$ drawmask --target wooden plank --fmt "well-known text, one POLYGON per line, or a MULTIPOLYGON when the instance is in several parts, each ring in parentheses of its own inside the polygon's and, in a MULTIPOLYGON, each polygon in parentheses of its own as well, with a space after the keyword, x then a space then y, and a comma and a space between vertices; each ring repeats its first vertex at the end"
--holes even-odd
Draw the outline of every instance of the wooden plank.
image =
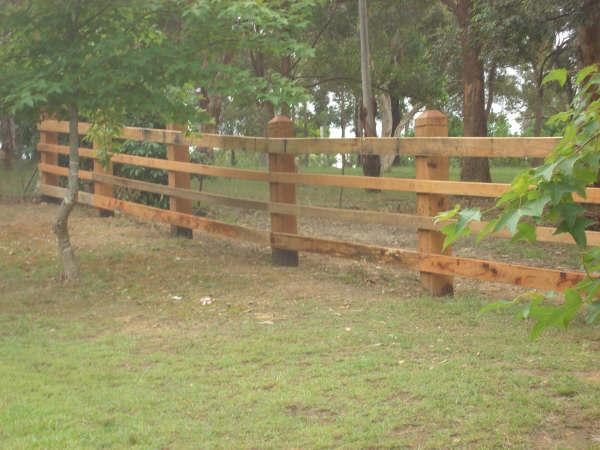
MULTIPOLYGON (((449 158, 445 156, 417 156, 415 162, 416 178, 420 180, 449 180, 449 158)), ((448 136, 448 118, 439 111, 429 110, 419 115, 415 121, 416 135, 421 137, 448 136)), ((451 208, 447 194, 431 194, 417 193, 416 200, 416 209, 419 216, 432 217, 451 208)), ((420 277, 421 285, 432 295, 436 296, 453 295, 453 278, 449 276, 436 274, 421 270, 420 277)), ((444 235, 437 231, 420 228, 418 232, 419 250, 420 254, 451 254, 450 248, 443 250, 444 235)))
POLYGON ((267 211, 268 209, 268 202, 239 198, 225 196, 202 191, 202 192, 189 189, 175 188, 168 186, 125 178, 98 174, 94 174, 93 179, 109 184, 150 192, 191 200, 195 200, 210 204, 267 211))
MULTIPOLYGON (((453 181, 423 180, 400 178, 372 177, 343 175, 305 174, 289 174, 269 173, 270 180, 285 183, 333 186, 410 192, 477 197, 497 198, 510 188, 510 184, 500 183, 467 182, 453 181)), ((600 203, 600 188, 586 188, 586 199, 574 194, 575 201, 581 203, 596 204, 600 203)))
POLYGON ((492 157, 544 157, 550 154, 552 150, 559 142, 561 138, 545 137, 531 138, 513 137, 400 137, 396 138, 303 138, 287 139, 285 149, 287 153, 299 154, 316 153, 326 154, 349 153, 374 154, 384 155, 389 154, 435 156, 451 156, 460 157, 469 156, 492 157))
MULTIPOLYGON (((575 244, 575 242, 570 234, 567 233, 555 234, 557 228, 542 226, 536 226, 536 238, 538 242, 564 243, 567 244, 575 244)), ((595 246, 600 246, 600 232, 594 231, 586 231, 586 234, 588 245, 595 246)), ((484 229, 488 222, 484 221, 480 222, 473 222, 470 224, 470 228, 474 233, 478 233, 484 229)), ((503 231, 491 234, 492 237, 510 238, 512 237, 508 231, 504 230, 503 231)), ((445 225, 443 224, 434 224, 433 226, 439 229, 445 225)))
MULTIPOLYGON (((96 194, 109 197, 113 197, 114 195, 113 186, 109 184, 105 184, 96 180, 93 185, 93 192, 96 194)), ((112 161, 108 161, 105 167, 99 159, 93 158, 93 174, 99 173, 100 174, 113 174, 113 166, 112 161)), ((102 217, 108 217, 113 215, 113 212, 111 211, 100 209, 98 214, 102 217)), ((98 145, 95 141, 93 145, 94 149, 94 155, 98 148, 98 145)))
POLYGON ((562 291, 580 281, 585 276, 582 272, 565 271, 476 259, 436 254, 420 254, 415 251, 330 240, 278 233, 272 233, 271 238, 272 242, 282 248, 361 260, 374 261, 432 273, 450 276, 456 276, 515 285, 528 288, 562 291))
MULTIPOLYGON (((41 184, 39 188, 40 193, 46 196, 55 198, 59 199, 63 199, 68 189, 56 186, 41 184)), ((77 202, 81 204, 87 205, 93 207, 93 194, 83 191, 79 191, 77 195, 77 202)))
MULTIPOLYGON (((145 220, 170 224, 188 228, 199 229, 210 234, 228 238, 241 240, 261 245, 269 245, 269 233, 265 231, 226 223, 205 218, 147 206, 114 198, 88 194, 80 191, 78 195, 78 202, 97 208, 112 210, 118 210, 122 212, 145 220)), ((39 190, 46 195, 62 198, 67 189, 46 185, 42 185, 39 190)))
MULTIPOLYGON (((172 161, 161 159, 118 153, 111 155, 111 162, 150 168, 154 169, 169 170, 193 174, 217 176, 255 181, 268 181, 269 177, 268 173, 264 171, 211 166, 188 162, 172 161)), ((54 152, 64 154, 68 154, 68 147, 55 145, 43 145, 44 151, 54 152)), ((92 150, 80 148, 80 155, 87 157, 95 157, 92 150)))
MULTIPOLYGON (((121 139, 169 144, 180 145, 193 145, 199 147, 213 147, 225 149, 231 149, 264 153, 268 152, 285 153, 285 145, 284 140, 272 140, 262 137, 230 136, 225 136, 214 134, 203 133, 200 135, 193 135, 187 136, 181 131, 135 127, 124 127, 119 137, 121 139)), ((48 120, 41 123, 38 127, 38 131, 47 131, 59 133, 68 133, 68 122, 48 120)), ((89 131, 90 123, 79 122, 79 133, 83 135, 89 131)))
POLYGON ((186 162, 173 161, 122 154, 115 154, 112 158, 114 163, 120 163, 159 169, 170 170, 187 173, 213 176, 217 176, 255 181, 268 181, 268 176, 267 172, 255 170, 226 168, 186 162))
MULTIPOLYGON (((271 202, 294 204, 296 203, 296 188, 295 184, 274 182, 270 182, 269 186, 270 198, 271 202)), ((276 212, 271 212, 270 216, 271 228, 271 233, 276 233, 297 234, 297 219, 295 215, 289 214, 283 214, 276 212)), ((296 172, 295 156, 291 154, 268 153, 269 165, 268 163, 269 173, 274 172, 291 174, 296 172)), ((276 116, 267 124, 267 132, 270 137, 290 137, 294 136, 294 126, 292 121, 286 116, 276 116)), ((272 260, 273 264, 281 266, 298 266, 299 262, 298 257, 298 252, 292 250, 279 248, 272 243, 272 260)))
POLYGON ((343 257, 360 260, 366 260, 379 262, 407 268, 418 268, 418 253, 414 251, 379 246, 316 238, 292 234, 278 233, 271 233, 271 243, 279 248, 283 248, 292 250, 325 254, 332 256, 343 257))
MULTIPOLYGON (((58 166, 58 155, 53 153, 44 151, 42 147, 45 145, 58 145, 58 134, 50 132, 41 132, 39 139, 38 149, 40 152, 40 158, 39 162, 46 165, 58 166)), ((41 173, 40 181, 42 184, 51 185, 58 185, 58 176, 48 172, 41 173)))
MULTIPOLYGON (((200 136, 186 136, 182 133, 174 131, 134 127, 124 127, 121 138, 132 140, 158 142, 167 144, 188 145, 268 153, 310 154, 315 153, 327 154, 348 153, 375 154, 393 154, 435 156, 523 157, 544 157, 548 155, 561 138, 547 137, 438 137, 354 138, 326 139, 318 138, 269 138, 204 134, 200 136)), ((45 131, 64 133, 68 133, 68 123, 49 120, 41 123, 37 129, 45 131)), ((80 123, 79 133, 84 134, 89 130, 89 123, 80 123)))
MULTIPOLYGON (((190 199, 214 205, 249 209, 314 218, 327 219, 333 221, 343 221, 367 224, 378 224, 413 230, 419 228, 430 230, 439 231, 446 223, 435 224, 432 217, 419 216, 411 214, 393 213, 371 210, 358 210, 269 202, 233 197, 224 196, 219 194, 174 188, 158 184, 102 174, 94 173, 91 180, 109 184, 144 191, 190 199)), ((568 234, 563 233, 555 235, 556 228, 550 227, 536 226, 537 241, 548 242, 574 244, 572 237, 568 234)), ((589 245, 600 245, 600 232, 592 231, 587 231, 586 234, 589 245)), ((471 223, 470 228, 475 233, 480 232, 488 223, 484 221, 471 223)), ((506 230, 493 234, 493 237, 512 238, 506 230)), ((60 173, 65 173, 63 168, 60 173)))
POLYGON ((548 291, 563 291, 583 279, 584 274, 580 272, 564 271, 491 261, 442 255, 422 255, 420 258, 419 269, 423 271, 462 277, 509 284, 548 291))
MULTIPOLYGON (((403 178, 383 177, 374 177, 301 173, 266 172, 257 170, 226 168, 199 164, 171 161, 161 159, 122 154, 114 154, 111 159, 113 163, 120 163, 165 170, 171 170, 197 174, 267 182, 344 187, 348 188, 385 190, 478 197, 497 198, 509 189, 510 184, 430 180, 420 180, 403 178)), ((586 199, 574 194, 575 201, 580 203, 595 204, 600 204, 600 188, 588 188, 586 199)), ((67 146, 40 144, 37 146, 43 151, 68 154, 67 146)), ((80 148, 80 155, 86 157, 93 157, 93 150, 80 148)))
MULTIPOLYGON (((68 168, 66 167, 57 166, 49 164, 41 163, 38 164, 38 168, 41 173, 46 173, 55 175, 60 176, 68 176, 68 168)), ((79 178, 83 180, 93 180, 93 172, 84 170, 79 170, 79 178)))

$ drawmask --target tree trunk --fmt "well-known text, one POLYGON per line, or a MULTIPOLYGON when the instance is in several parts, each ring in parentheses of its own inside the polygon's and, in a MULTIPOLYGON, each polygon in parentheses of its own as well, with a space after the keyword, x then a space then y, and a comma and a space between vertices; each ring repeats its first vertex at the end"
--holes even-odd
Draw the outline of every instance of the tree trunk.
POLYGON ((63 267, 62 280, 67 282, 76 281, 79 277, 79 266, 70 239, 68 228, 68 219, 76 203, 79 186, 79 157, 78 110, 76 105, 72 104, 69 108, 69 162, 68 183, 67 192, 59 208, 54 226, 54 231, 57 238, 59 258, 61 259, 63 267))
MULTIPOLYGON (((384 93, 379 96, 380 100, 381 110, 382 132, 382 136, 387 137, 393 136, 395 127, 393 113, 393 100, 389 94, 384 93)), ((381 165, 381 171, 384 173, 389 171, 396 156, 395 154, 387 154, 380 157, 381 165)))
POLYGON ((587 2, 584 7, 585 15, 587 18, 587 23, 580 27, 577 31, 578 45, 582 64, 584 67, 590 65, 600 63, 600 7, 598 7, 596 0, 592 0, 587 2))
MULTIPOLYGON (((580 27, 577 31, 578 46, 582 65, 584 67, 594 64, 600 65, 600 10, 595 1, 590 1, 584 6, 588 21, 585 25, 580 27)), ((600 187, 600 173, 599 171, 596 182, 592 185, 595 187, 600 187)), ((596 94, 590 99, 593 101, 598 99, 600 94, 596 94)), ((600 217, 596 216, 596 220, 600 225, 600 217)))
POLYGON ((0 117, 0 140, 2 144, 0 153, 0 157, 3 161, 3 165, 6 170, 10 170, 12 166, 12 159, 14 151, 16 148, 16 143, 15 126, 13 118, 8 115, 0 117))
MULTIPOLYGON (((578 46, 582 65, 584 67, 595 64, 600 66, 600 6, 597 5, 597 0, 589 0, 584 7, 585 15, 587 18, 587 23, 580 27, 577 31, 578 46)), ((592 98, 593 101, 599 98, 600 94, 596 93, 592 98)))
MULTIPOLYGON (((536 95, 534 109, 534 126, 533 133, 536 138, 542 135, 543 120, 544 100, 544 89, 541 83, 541 79, 537 81, 536 91, 536 95)), ((542 164, 544 160, 543 158, 532 158, 531 163, 531 167, 536 167, 542 164)))
MULTIPOLYGON (((487 136, 487 130, 484 88, 484 67, 481 58, 481 45, 477 42, 477 38, 471 30, 472 0, 460 0, 457 5, 456 13, 461 29, 461 39, 463 58, 463 74, 464 93, 463 106, 464 136, 487 136)), ((461 159, 461 181, 491 182, 488 158, 479 158, 469 157, 461 159)))
MULTIPOLYGON (((367 7, 366 0, 358 0, 360 41, 361 55, 361 76, 362 98, 362 113, 365 137, 376 137, 375 110, 375 100, 372 93, 370 59, 370 53, 368 35, 368 26, 367 7)), ((381 168, 380 156, 376 155, 362 155, 363 174, 366 176, 380 176, 381 168)))

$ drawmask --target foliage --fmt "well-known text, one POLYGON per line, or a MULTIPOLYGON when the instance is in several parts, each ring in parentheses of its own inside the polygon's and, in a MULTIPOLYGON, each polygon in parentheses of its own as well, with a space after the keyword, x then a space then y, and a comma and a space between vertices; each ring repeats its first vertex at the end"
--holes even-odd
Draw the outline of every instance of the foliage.
MULTIPOLYGON (((144 167, 121 164, 114 164, 114 175, 164 185, 168 184, 168 176, 167 172, 163 170, 144 167)), ((140 156, 162 159, 166 159, 166 148, 164 144, 148 142, 125 141, 120 149, 123 153, 140 156)), ((167 196, 159 194, 123 188, 119 188, 117 192, 117 197, 156 207, 169 208, 169 200, 167 196)))
POLYGON ((168 90, 169 85, 179 85, 176 74, 158 68, 168 67, 177 56, 176 47, 166 39, 164 31, 156 26, 161 12, 161 2, 110 0, 103 2, 88 0, 70 1, 40 0, 24 3, 8 3, 0 14, 0 27, 11 37, 3 45, 0 55, 3 65, 0 81, 2 107, 12 112, 27 110, 65 117, 67 105, 75 103, 82 115, 98 121, 121 122, 133 104, 137 114, 159 111, 165 116, 190 118, 197 112, 195 108, 182 102, 168 90))
MULTIPOLYGON (((575 201, 574 194, 585 198, 587 186, 596 182, 600 166, 600 75, 597 65, 581 69, 576 78, 577 93, 571 106, 568 110, 553 116, 551 123, 561 122, 565 124, 564 137, 541 166, 523 172, 514 179, 509 190, 501 196, 492 210, 487 212, 495 216, 476 237, 478 241, 494 232, 506 229, 515 241, 523 240, 533 243, 536 239, 536 224, 549 221, 556 224, 556 233, 569 233, 581 250, 581 263, 586 275, 584 280, 565 292, 565 302, 559 306, 549 304, 541 294, 536 294, 527 304, 521 316, 536 321, 530 336, 537 337, 545 329, 551 326, 567 327, 582 306, 587 305, 586 321, 592 324, 600 315, 600 300, 596 299, 600 288, 600 279, 597 274, 600 269, 600 248, 588 249, 585 230, 597 221, 587 216, 585 208, 575 201)), ((438 221, 456 220, 442 228, 446 235, 444 246, 448 246, 458 239, 471 233, 470 222, 481 220, 482 214, 478 209, 462 209, 458 205, 452 210, 441 214, 437 217, 438 221)), ((555 70, 545 77, 545 83, 555 81, 564 86, 567 79, 567 71, 555 70)), ((497 304, 503 307, 513 303, 519 303, 528 299, 518 298, 513 302, 497 304)))

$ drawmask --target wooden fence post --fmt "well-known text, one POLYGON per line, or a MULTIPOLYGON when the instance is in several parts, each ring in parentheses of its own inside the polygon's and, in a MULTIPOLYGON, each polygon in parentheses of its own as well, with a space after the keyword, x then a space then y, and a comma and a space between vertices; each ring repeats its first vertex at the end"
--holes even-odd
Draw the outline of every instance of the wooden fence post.
MULTIPOLYGON (((427 110, 415 119, 415 137, 448 137, 448 118, 438 110, 427 110)), ((449 156, 416 156, 416 178, 431 180, 449 180, 449 156)), ((432 217, 449 208, 448 196, 440 194, 433 194, 417 193, 416 198, 417 215, 432 217)), ((420 271, 420 278, 422 286, 435 296, 451 295, 453 291, 453 277, 420 271)), ((442 233, 430 230, 418 229, 419 253, 436 254, 451 254, 450 248, 442 252, 444 237, 442 233)))
MULTIPOLYGON (((181 145, 167 144, 167 160, 189 162, 189 145, 181 145)), ((172 171, 168 171, 168 185, 171 187, 190 189, 191 185, 190 180, 190 173, 185 173, 172 171)), ((187 214, 193 214, 192 205, 192 200, 172 197, 169 198, 170 210, 187 214)), ((193 238, 192 229, 173 225, 171 225, 171 233, 175 236, 193 238)), ((166 126, 168 130, 184 131, 186 129, 180 125, 170 124, 166 126)))
MULTIPOLYGON (((276 116, 267 124, 267 134, 269 138, 285 138, 294 137, 294 126, 292 121, 286 116, 276 116)), ((270 195, 270 200, 273 202, 296 204, 296 188, 294 184, 278 183, 269 183, 270 195)), ((269 172, 296 172, 295 156, 293 154, 269 153, 269 161, 268 162, 269 172)), ((295 215, 279 214, 271 213, 271 231, 292 234, 297 234, 297 220, 295 215)), ((273 264, 281 266, 297 266, 299 262, 297 251, 287 250, 276 248, 272 246, 272 260, 273 264)))
MULTIPOLYGON (((114 190, 112 185, 95 181, 93 183, 93 190, 94 194, 103 196, 108 197, 114 197, 114 190)), ((113 174, 113 166, 112 161, 109 161, 107 166, 105 168, 98 158, 93 158, 93 172, 96 173, 111 175, 113 174)), ((114 216, 114 211, 99 208, 98 210, 101 217, 109 217, 114 216)), ((93 146, 96 150, 99 146, 94 142, 93 146)))
MULTIPOLYGON (((39 144, 51 144, 58 145, 58 133, 45 131, 40 131, 39 144)), ((53 186, 58 186, 58 175, 42 172, 40 172, 39 183, 41 184, 53 186)), ((41 151, 40 154, 40 162, 46 164, 58 166, 58 154, 49 152, 41 151)), ((41 196, 46 201, 57 202, 53 197, 41 196)))

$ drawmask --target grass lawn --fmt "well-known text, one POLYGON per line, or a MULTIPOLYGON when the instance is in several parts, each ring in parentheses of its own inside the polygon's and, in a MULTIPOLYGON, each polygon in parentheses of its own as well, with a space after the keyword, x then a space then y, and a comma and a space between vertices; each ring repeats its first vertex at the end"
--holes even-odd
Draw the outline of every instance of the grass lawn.
POLYGON ((99 219, 93 210, 77 209, 71 224, 84 275, 78 286, 61 286, 56 279, 58 269, 50 226, 55 210, 53 205, 0 203, 0 449, 128 448, 451 448, 600 448, 600 327, 584 327, 579 319, 570 332, 552 331, 534 343, 527 340, 528 324, 517 322, 509 312, 480 315, 479 308, 489 300, 485 284, 460 288, 455 298, 433 299, 424 295, 414 273, 362 263, 302 254, 300 268, 273 268, 268 250, 214 239, 198 233, 193 241, 170 238, 165 227, 137 223, 122 217, 99 219), (209 295, 213 303, 203 305, 200 299, 209 295))
POLYGON ((7 198, 12 199, 26 197, 30 197, 35 189, 37 179, 35 163, 30 160, 12 160, 12 170, 5 170, 4 167, 0 167, 0 198, 7 198))

